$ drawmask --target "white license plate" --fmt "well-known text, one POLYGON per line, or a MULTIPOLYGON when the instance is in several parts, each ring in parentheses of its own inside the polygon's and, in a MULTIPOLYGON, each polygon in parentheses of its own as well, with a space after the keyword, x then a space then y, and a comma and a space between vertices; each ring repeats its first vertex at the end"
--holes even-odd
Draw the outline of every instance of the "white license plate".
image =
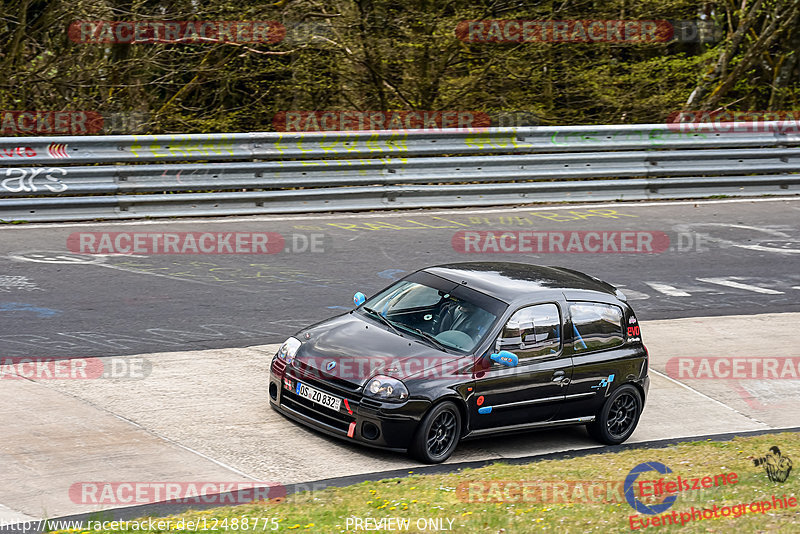
POLYGON ((311 401, 336 411, 340 411, 341 399, 323 392, 299 382, 297 382, 296 389, 296 394, 311 401))

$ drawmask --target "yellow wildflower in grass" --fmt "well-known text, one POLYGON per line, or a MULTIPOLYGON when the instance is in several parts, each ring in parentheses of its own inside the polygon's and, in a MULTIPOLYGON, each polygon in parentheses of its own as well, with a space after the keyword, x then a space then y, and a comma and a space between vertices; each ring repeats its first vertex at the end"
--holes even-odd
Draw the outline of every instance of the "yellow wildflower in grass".
POLYGON ((315 526, 314 523, 310 523, 304 526, 305 529, 308 529, 315 526))
POLYGON ((296 524, 286 528, 291 529, 296 529, 301 527, 301 525, 300 524, 296 524))

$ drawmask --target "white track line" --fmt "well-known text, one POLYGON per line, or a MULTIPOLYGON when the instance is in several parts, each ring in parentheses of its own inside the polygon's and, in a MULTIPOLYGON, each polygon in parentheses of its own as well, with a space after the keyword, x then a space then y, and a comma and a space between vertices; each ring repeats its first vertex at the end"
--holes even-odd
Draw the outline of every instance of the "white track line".
POLYGON ((414 208, 398 211, 338 214, 328 213, 320 213, 291 216, 259 215, 233 217, 221 215, 213 218, 188 216, 177 219, 151 219, 139 221, 121 221, 111 220, 103 222, 56 223, 21 224, 17 225, 2 225, 2 231, 28 229, 109 226, 132 226, 182 224, 200 224, 238 222, 261 222, 300 221, 322 219, 335 219, 407 217, 411 214, 424 216, 435 215, 448 215, 498 213, 604 208, 624 206, 625 208, 650 207, 656 206, 705 205, 752 202, 796 202, 800 200, 792 197, 781 197, 779 198, 750 198, 740 199, 645 202, 611 202, 596 204, 574 204, 550 206, 512 207, 468 210, 470 209, 453 208, 448 210, 430 211, 418 208, 414 208))
POLYGON ((763 294, 776 295, 783 294, 783 292, 742 283, 734 281, 732 278, 737 278, 739 277, 723 278, 696 278, 696 280, 707 283, 720 285, 737 289, 745 290, 763 294))
POLYGON ((643 282, 648 286, 657 291, 668 296, 672 296, 683 297, 691 296, 691 294, 685 291, 677 289, 676 287, 666 284, 658 282, 643 282))

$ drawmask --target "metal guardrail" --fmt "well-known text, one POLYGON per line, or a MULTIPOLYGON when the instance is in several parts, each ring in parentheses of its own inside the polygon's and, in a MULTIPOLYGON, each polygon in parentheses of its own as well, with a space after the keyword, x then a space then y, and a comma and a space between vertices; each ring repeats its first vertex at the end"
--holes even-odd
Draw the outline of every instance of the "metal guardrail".
POLYGON ((0 139, 0 187, 0 219, 7 221, 57 221, 179 216, 338 211, 371 209, 473 206, 573 200, 636 200, 658 198, 697 198, 719 195, 799 194, 800 188, 800 135, 796 133, 779 133, 779 123, 760 123, 765 132, 722 132, 726 125, 710 125, 684 132, 665 125, 644 125, 505 128, 470 131, 446 131, 202 134, 149 136, 23 137, 0 139))

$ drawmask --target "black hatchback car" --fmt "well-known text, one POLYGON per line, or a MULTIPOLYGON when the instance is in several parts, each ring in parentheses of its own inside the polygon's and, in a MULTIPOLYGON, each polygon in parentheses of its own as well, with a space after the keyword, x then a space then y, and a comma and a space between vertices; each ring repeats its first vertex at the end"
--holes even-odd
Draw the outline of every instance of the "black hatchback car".
POLYGON ((571 269, 512 263, 459 263, 426 268, 407 276, 368 299, 357 292, 354 310, 304 329, 283 344, 272 361, 269 394, 272 407, 292 419, 326 433, 377 447, 407 452, 427 464, 447 460, 461 439, 565 425, 585 424, 590 435, 604 444, 620 444, 632 434, 639 420, 649 386, 647 349, 642 344, 638 322, 623 293, 607 283, 571 269))

